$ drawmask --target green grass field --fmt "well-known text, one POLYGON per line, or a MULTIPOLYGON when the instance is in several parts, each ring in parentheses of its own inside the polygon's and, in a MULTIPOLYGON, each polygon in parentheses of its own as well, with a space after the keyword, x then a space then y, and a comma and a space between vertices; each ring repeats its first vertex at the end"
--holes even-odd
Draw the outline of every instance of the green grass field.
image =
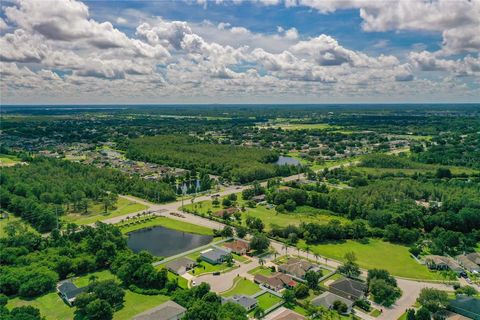
MULTIPOLYGON (((438 165, 433 165, 425 164, 420 168, 382 168, 362 167, 360 166, 356 167, 352 167, 350 170, 370 175, 379 176, 386 173, 393 174, 397 174, 412 175, 416 173, 426 174, 427 173, 435 173, 438 168, 443 167, 438 165)), ((473 169, 464 167, 460 167, 448 166, 448 167, 453 175, 467 174, 465 175, 479 174, 480 171, 473 169)))
POLYGON ((267 292, 257 297, 258 305, 260 307, 264 310, 266 310, 281 302, 283 300, 282 299, 272 294, 267 292))
POLYGON ((221 293, 222 296, 227 297, 228 297, 240 294, 249 295, 249 296, 261 291, 260 287, 258 285, 251 281, 245 279, 241 277, 237 277, 234 281, 234 286, 230 289, 226 291, 221 293))
MULTIPOLYGON (((14 307, 25 305, 31 305, 38 308, 43 316, 48 320, 73 320, 75 316, 74 312, 76 308, 67 306, 63 300, 59 296, 55 291, 32 300, 27 300, 16 298, 9 300, 7 307, 10 309, 14 307)), ((169 300, 169 297, 160 295, 143 295, 135 293, 129 290, 125 290, 125 301, 123 307, 114 313, 113 319, 129 319, 137 314, 147 310, 169 300)), ((115 279, 115 276, 108 271, 101 271, 77 278, 73 282, 78 286, 83 286, 88 285, 89 280, 92 275, 96 276, 98 280, 102 280, 115 279)))
POLYGON ((3 166, 11 166, 22 161, 17 157, 11 155, 1 154, 0 154, 0 167, 3 166))
POLYGON ((167 228, 184 232, 205 235, 213 235, 213 230, 206 227, 196 225, 188 223, 183 221, 172 219, 165 217, 157 217, 150 219, 143 222, 133 224, 130 219, 130 224, 122 223, 116 224, 116 226, 119 226, 121 230, 124 234, 137 230, 149 227, 160 226, 167 228))
POLYGON ((37 233, 37 231, 30 226, 31 225, 25 222, 20 218, 13 215, 14 214, 9 214, 8 218, 4 218, 0 219, 0 238, 5 237, 6 235, 5 227, 10 223, 17 222, 27 227, 27 231, 28 230, 32 232, 37 233))
POLYGON ((250 274, 254 275, 258 274, 266 276, 270 276, 273 273, 271 269, 266 267, 260 266, 259 266, 247 272, 250 274))
POLYGON ((199 276, 199 275, 207 273, 220 272, 224 272, 235 268, 235 266, 230 267, 225 263, 214 265, 204 261, 201 261, 195 268, 187 272, 193 275, 199 276))
MULTIPOLYGON (((425 266, 418 263, 411 257, 408 251, 408 247, 387 242, 376 239, 370 239, 369 243, 365 244, 349 240, 341 243, 337 243, 314 245, 309 245, 311 252, 336 260, 343 261, 344 255, 348 252, 353 252, 356 254, 360 267, 367 269, 380 268, 388 270, 392 275, 408 278, 430 280, 439 280, 440 276, 435 273, 429 271, 425 266)), ((302 241, 297 245, 302 249, 306 248, 306 243, 302 241)))
POLYGON ((284 130, 318 130, 333 129, 337 129, 341 127, 337 126, 334 126, 324 123, 307 124, 297 123, 287 123, 283 124, 277 124, 271 127, 278 128, 280 128, 284 130))
POLYGON ((108 214, 104 214, 104 209, 102 203, 97 203, 90 206, 87 214, 69 214, 62 217, 62 220, 66 222, 73 222, 80 225, 94 223, 94 222, 103 220, 135 212, 145 210, 148 208, 147 206, 124 198, 119 198, 115 206, 117 208, 114 210, 109 210, 108 214))
MULTIPOLYGON (((272 224, 278 225, 284 227, 290 225, 298 225, 303 222, 307 223, 311 222, 322 223, 327 223, 333 219, 337 219, 341 221, 347 221, 344 218, 331 214, 331 212, 326 210, 322 210, 306 206, 298 207, 296 211, 291 213, 277 213, 274 209, 270 209, 265 206, 258 205, 254 208, 250 208, 246 207, 246 211, 241 213, 242 215, 242 224, 245 225, 245 221, 248 215, 260 218, 264 222, 266 231, 270 230, 272 224)), ((209 211, 213 213, 222 210, 222 206, 213 206, 212 201, 208 200, 192 204, 186 205, 185 204, 184 209, 189 212, 195 212, 207 215, 209 211)), ((239 193, 237 202, 239 206, 245 205, 245 201, 241 197, 241 193, 239 193)))

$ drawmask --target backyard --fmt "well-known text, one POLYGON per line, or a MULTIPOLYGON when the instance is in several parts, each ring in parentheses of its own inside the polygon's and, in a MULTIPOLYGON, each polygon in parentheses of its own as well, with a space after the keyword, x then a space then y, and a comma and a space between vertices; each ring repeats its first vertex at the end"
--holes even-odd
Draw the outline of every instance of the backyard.
MULTIPOLYGON (((431 280, 441 280, 439 275, 428 270, 425 266, 420 264, 413 259, 410 254, 407 247, 400 245, 394 244, 377 239, 371 239, 366 243, 361 243, 356 241, 348 240, 343 242, 314 245, 309 245, 310 251, 329 258, 340 261, 344 261, 344 255, 348 252, 354 252, 358 260, 358 264, 365 269, 381 268, 387 270, 394 275, 407 278, 431 280)), ((300 241, 297 246, 305 250, 307 246, 304 241, 300 241)))
POLYGON ((232 288, 220 294, 225 297, 227 297, 237 295, 241 295, 241 294, 250 296, 256 293, 261 291, 260 287, 252 281, 245 279, 241 277, 236 277, 234 281, 234 284, 232 288))

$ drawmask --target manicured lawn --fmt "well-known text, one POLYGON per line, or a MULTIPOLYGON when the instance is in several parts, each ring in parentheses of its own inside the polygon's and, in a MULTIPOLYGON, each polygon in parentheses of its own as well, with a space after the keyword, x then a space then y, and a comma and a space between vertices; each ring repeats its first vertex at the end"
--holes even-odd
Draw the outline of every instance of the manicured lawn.
POLYGON ((167 296, 159 295, 144 295, 138 294, 128 290, 126 290, 125 301, 123 308, 114 313, 113 319, 123 320, 124 319, 130 319, 134 316, 149 309, 153 308, 171 299, 167 296))
MULTIPOLYGON (((199 234, 204 235, 213 235, 212 229, 188 223, 183 221, 172 219, 165 217, 157 217, 153 218, 142 220, 144 222, 134 223, 131 222, 135 220, 130 220, 129 226, 124 223, 117 224, 121 229, 124 234, 137 230, 149 227, 158 226, 162 226, 166 228, 172 229, 184 232, 199 234)), ((144 219, 143 217, 139 219, 144 219)))
POLYGON ((186 279, 173 273, 169 271, 168 272, 168 279, 170 280, 177 279, 179 287, 184 288, 184 289, 188 288, 188 283, 186 279))
MULTIPOLYGON (((354 171, 361 172, 365 174, 379 176, 386 173, 398 174, 401 173, 407 175, 412 175, 416 173, 435 173, 438 168, 443 166, 434 165, 430 165, 424 164, 422 168, 380 168, 360 167, 356 167, 351 169, 354 171)), ((479 171, 474 169, 469 168, 448 166, 452 174, 456 175, 463 174, 470 175, 479 173, 479 171)))
POLYGON ((406 312, 402 314, 397 320, 406 320, 407 318, 407 312, 406 312))
POLYGON ((190 274, 198 276, 199 275, 207 273, 211 273, 219 271, 220 272, 228 270, 229 270, 236 267, 235 266, 229 267, 228 267, 226 263, 225 263, 214 265, 204 261, 202 261, 192 270, 189 271, 190 274))
POLYGON ((278 303, 282 301, 282 299, 272 294, 267 292, 257 297, 258 305, 260 307, 264 310, 266 310, 272 307, 278 303))
POLYGON ((261 291, 260 287, 256 284, 253 282, 249 280, 247 280, 241 277, 237 277, 234 281, 234 286, 230 289, 220 294, 225 297, 227 297, 236 295, 240 294, 249 295, 249 296, 261 291))
POLYGON ((247 258, 247 257, 235 254, 236 253, 231 253, 233 258, 237 261, 243 263, 247 263, 252 261, 247 258))
POLYGON ((94 222, 111 218, 127 214, 144 210, 148 208, 147 206, 124 198, 118 198, 115 210, 109 210, 108 214, 104 214, 104 209, 101 203, 94 204, 89 207, 87 214, 69 214, 61 218, 66 222, 73 222, 80 225, 94 223, 94 222))
MULTIPOLYGON (((310 250, 314 253, 331 258, 336 260, 343 261, 344 255, 348 252, 353 252, 356 254, 360 267, 367 269, 382 268, 387 270, 394 275, 402 277, 417 279, 433 280, 440 279, 438 275, 429 271, 425 266, 418 263, 411 257, 407 247, 382 241, 377 239, 371 239, 366 245, 358 242, 349 240, 344 242, 316 245, 310 245, 310 250)), ((298 247, 305 249, 306 245, 302 240, 298 247)))
POLYGON ((325 279, 321 282, 320 281, 320 285, 326 288, 327 288, 326 284, 325 283, 333 280, 334 281, 338 280, 345 277, 338 273, 336 273, 331 276, 325 279))
POLYGON ((381 313, 381 311, 377 309, 373 309, 370 313, 370 315, 374 317, 378 317, 381 313))
POLYGON ((273 273, 271 269, 266 267, 260 266, 259 266, 247 272, 250 274, 254 275, 258 274, 266 276, 270 276, 273 273))
POLYGON ((281 124, 274 126, 280 128, 284 130, 314 130, 312 129, 322 130, 330 128, 340 128, 337 126, 332 126, 328 124, 324 123, 319 123, 315 124, 281 124))

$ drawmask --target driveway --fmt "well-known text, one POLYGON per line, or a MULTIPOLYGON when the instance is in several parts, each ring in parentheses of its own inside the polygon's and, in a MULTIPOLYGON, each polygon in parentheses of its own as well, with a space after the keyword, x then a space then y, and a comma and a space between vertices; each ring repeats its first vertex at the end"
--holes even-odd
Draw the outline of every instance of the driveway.
POLYGON ((234 284, 234 279, 238 276, 247 277, 249 271, 259 266, 258 259, 254 258, 252 262, 245 264, 240 264, 240 267, 230 271, 217 276, 211 274, 201 275, 195 279, 197 285, 201 283, 208 283, 210 286, 212 291, 219 293, 229 290, 234 284))

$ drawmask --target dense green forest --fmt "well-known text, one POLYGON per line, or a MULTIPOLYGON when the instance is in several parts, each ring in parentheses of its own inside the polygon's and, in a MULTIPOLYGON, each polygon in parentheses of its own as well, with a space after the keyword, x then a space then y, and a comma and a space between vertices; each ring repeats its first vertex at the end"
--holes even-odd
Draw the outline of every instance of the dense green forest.
POLYGON ((287 238, 295 234, 299 238, 304 238, 307 242, 316 243, 330 240, 359 239, 369 236, 382 237, 389 241, 407 244, 412 244, 424 237, 432 241, 430 247, 431 251, 440 254, 448 253, 454 254, 473 250, 480 239, 480 186, 478 182, 461 180, 416 180, 407 178, 381 179, 371 181, 366 185, 351 189, 337 189, 317 188, 321 192, 291 183, 294 188, 286 189, 277 189, 268 193, 268 200, 280 207, 292 212, 296 206, 306 205, 317 208, 329 210, 352 221, 351 223, 343 224, 335 220, 325 225, 310 223, 299 227, 291 226, 284 228, 272 227, 272 235, 287 238))
POLYGON ((144 137, 131 140, 128 144, 127 151, 127 157, 134 159, 162 164, 189 169, 205 170, 213 174, 218 175, 230 180, 242 183, 256 180, 260 180, 279 175, 287 175, 293 172, 294 168, 275 166, 272 162, 276 161, 278 157, 277 153, 267 149, 222 145, 206 143, 196 138, 187 136, 177 136, 167 135, 165 136, 144 137))
POLYGON ((57 216, 72 208, 80 208, 86 205, 85 199, 100 201, 110 193, 125 194, 130 194, 158 202, 170 201, 175 199, 175 190, 167 184, 145 180, 134 176, 129 176, 113 169, 103 169, 62 160, 41 157, 33 159, 28 165, 4 168, 0 174, 0 203, 3 209, 7 210, 24 219, 41 232, 49 231, 56 227, 57 216))

